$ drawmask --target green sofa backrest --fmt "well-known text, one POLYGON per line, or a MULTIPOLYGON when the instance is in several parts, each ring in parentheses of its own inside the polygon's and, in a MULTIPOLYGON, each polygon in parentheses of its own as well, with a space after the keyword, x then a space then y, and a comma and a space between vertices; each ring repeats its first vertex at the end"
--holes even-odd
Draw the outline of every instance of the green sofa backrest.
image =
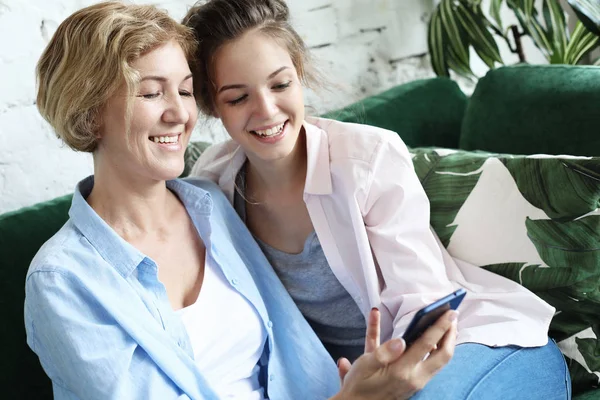
POLYGON ((511 154, 556 154, 590 156, 600 156, 600 67, 586 66, 540 65, 519 65, 508 67, 504 67, 488 72, 484 78, 480 79, 470 100, 463 121, 459 147, 465 150, 483 150, 493 152, 511 154))
POLYGON ((346 122, 351 122, 372 125, 391 130, 398 133, 408 147, 422 147, 433 146, 451 148, 458 148, 462 121, 468 99, 455 82, 446 78, 433 78, 414 81, 397 86, 377 95, 366 98, 343 109, 326 113, 324 117, 346 122))

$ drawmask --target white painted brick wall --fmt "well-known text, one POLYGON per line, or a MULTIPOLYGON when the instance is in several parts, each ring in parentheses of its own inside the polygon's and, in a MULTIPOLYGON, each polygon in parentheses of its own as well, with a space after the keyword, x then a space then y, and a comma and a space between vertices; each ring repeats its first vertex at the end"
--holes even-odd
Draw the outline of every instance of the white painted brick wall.
MULTIPOLYGON (((40 117, 34 104, 35 92, 34 68, 38 58, 60 22, 74 11, 95 2, 87 0, 0 0, 0 213, 16 209, 71 192, 78 180, 92 173, 91 155, 77 153, 62 145, 45 121, 40 117)), ((322 71, 339 90, 334 93, 325 93, 320 96, 308 91, 307 102, 319 113, 338 108, 401 83, 420 78, 433 76, 426 56, 426 22, 435 0, 288 0, 296 28, 311 47, 322 71)), ((194 135, 193 140, 221 141, 226 137, 218 123, 201 121, 194 135)), ((172 0, 157 3, 177 19, 181 18, 193 0, 172 0)))

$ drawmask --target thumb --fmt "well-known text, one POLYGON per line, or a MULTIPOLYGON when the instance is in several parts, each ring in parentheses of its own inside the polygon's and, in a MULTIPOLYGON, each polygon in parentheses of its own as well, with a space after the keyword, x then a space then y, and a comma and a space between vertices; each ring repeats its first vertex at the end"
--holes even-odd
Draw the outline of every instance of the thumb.
POLYGON ((338 368, 338 372, 340 380, 340 384, 342 385, 344 381, 344 379, 351 367, 351 364, 349 360, 343 357, 339 359, 338 358, 337 364, 338 368))

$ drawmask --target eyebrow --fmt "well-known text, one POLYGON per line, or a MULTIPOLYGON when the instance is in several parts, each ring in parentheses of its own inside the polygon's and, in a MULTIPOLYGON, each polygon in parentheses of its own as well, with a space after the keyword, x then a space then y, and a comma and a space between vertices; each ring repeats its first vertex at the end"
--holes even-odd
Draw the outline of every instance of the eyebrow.
MULTIPOLYGON (((140 82, 148 80, 153 80, 163 82, 165 82, 169 80, 165 77, 161 76, 150 75, 152 76, 146 76, 142 78, 141 78, 140 82)), ((190 72, 182 81, 182 82, 192 78, 193 75, 190 72)))
MULTIPOLYGON (((219 89, 217 93, 220 93, 227 90, 232 89, 238 89, 247 87, 247 85, 239 84, 234 84, 230 85, 227 85, 223 86, 219 89)), ((288 66, 282 66, 275 71, 270 74, 267 78, 267 80, 269 80, 273 78, 282 71, 289 68, 288 66)))

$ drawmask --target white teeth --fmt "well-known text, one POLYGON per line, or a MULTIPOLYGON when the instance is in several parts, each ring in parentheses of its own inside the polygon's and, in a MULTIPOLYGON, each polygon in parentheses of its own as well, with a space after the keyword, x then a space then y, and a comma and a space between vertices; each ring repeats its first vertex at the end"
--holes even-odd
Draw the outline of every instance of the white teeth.
POLYGON ((177 143, 178 141, 178 135, 174 136, 160 136, 150 137, 150 140, 156 143, 177 143))
POLYGON ((285 124, 285 123, 282 124, 275 127, 264 130, 257 130, 253 132, 256 132, 259 136, 266 137, 267 137, 275 135, 281 133, 282 130, 285 124))

